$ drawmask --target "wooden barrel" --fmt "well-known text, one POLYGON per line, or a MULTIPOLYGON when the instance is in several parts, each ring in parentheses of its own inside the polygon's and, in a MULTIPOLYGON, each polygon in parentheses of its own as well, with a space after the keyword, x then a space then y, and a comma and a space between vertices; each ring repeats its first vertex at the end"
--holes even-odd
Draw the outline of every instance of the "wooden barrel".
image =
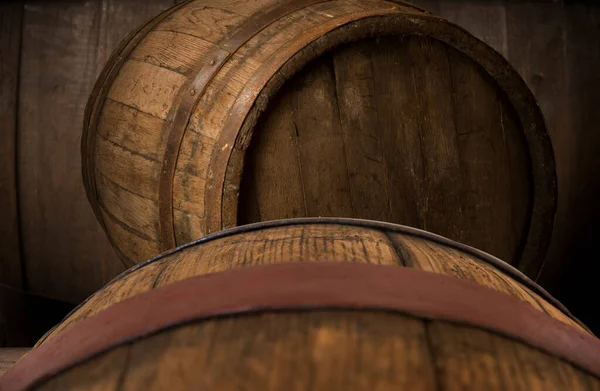
POLYGON ((22 359, 0 381, 2 390, 222 390, 399 390, 583 390, 600 389, 600 340, 556 320, 513 298, 467 281, 407 268, 349 263, 305 262, 250 267, 186 279, 136 296, 87 319, 49 340, 22 359))
POLYGON ((192 277, 248 266, 268 264, 295 263, 304 261, 343 262, 398 266, 446 275, 476 283, 513 297, 528 304, 537 310, 581 330, 585 327, 545 291, 521 273, 500 260, 480 251, 427 232, 393 224, 371 221, 347 219, 294 219, 273 222, 257 223, 228 230, 211 235, 141 264, 125 272, 81 304, 56 327, 39 340, 37 347, 80 321, 133 296, 192 277))
POLYGON ((555 175, 553 154, 539 107, 522 79, 502 56, 461 28, 404 2, 376 0, 216 1, 190 0, 161 14, 127 38, 104 68, 87 106, 82 144, 84 178, 90 202, 125 264, 131 265, 210 233, 245 223, 296 217, 350 217, 388 221, 425 229, 495 254, 534 278, 540 269, 552 229, 555 206, 555 175))

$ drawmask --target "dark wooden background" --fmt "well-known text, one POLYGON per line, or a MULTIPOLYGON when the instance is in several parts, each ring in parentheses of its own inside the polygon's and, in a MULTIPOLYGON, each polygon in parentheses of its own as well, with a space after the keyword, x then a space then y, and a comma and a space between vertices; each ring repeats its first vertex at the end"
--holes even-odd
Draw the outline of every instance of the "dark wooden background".
MULTIPOLYGON (((82 185, 79 148, 83 110, 94 81, 112 50, 126 33, 177 0, 79 0, 10 2, 3 0, 0 8, 0 283, 71 302, 80 301, 124 269, 106 240, 89 207, 82 185)), ((555 232, 540 282, 593 328, 600 333, 600 312, 594 302, 600 265, 596 243, 600 234, 600 130, 600 5, 593 2, 467 0, 463 1, 419 0, 414 2, 464 27, 508 58, 533 90, 545 115, 556 155, 559 187, 559 206, 555 224, 555 232)))

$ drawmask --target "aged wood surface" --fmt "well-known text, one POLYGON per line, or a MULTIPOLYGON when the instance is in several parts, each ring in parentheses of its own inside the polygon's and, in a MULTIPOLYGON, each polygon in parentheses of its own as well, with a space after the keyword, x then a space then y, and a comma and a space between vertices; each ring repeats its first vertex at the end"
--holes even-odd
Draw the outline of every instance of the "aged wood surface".
POLYGON ((29 287, 32 291, 75 302, 79 301, 123 270, 123 265, 115 255, 93 215, 87 201, 81 181, 80 148, 81 126, 85 102, 91 90, 94 80, 112 50, 128 31, 173 2, 169 1, 121 1, 46 2, 25 3, 19 100, 18 164, 20 205, 22 221, 22 244, 29 287))
POLYGON ((473 34, 495 49, 504 56, 507 57, 509 47, 509 43, 507 37, 507 16, 509 4, 502 0, 474 1, 460 2, 438 0, 435 8, 435 13, 442 16, 450 21, 466 28, 473 34))
MULTIPOLYGON (((93 378, 117 382, 119 388, 145 388, 155 386, 145 381, 172 381, 172 387, 186 389, 207 378, 209 369, 198 369, 198 365, 178 362, 181 357, 171 359, 170 348, 173 344, 181 348, 184 361, 202 357, 214 365, 210 367, 220 372, 219 355, 225 349, 230 367, 269 344, 268 339, 280 330, 286 335, 295 328, 282 321, 296 314, 315 327, 314 314, 321 314, 348 332, 345 314, 372 319, 376 324, 359 322, 383 338, 379 346, 390 348, 396 345, 376 323, 392 328, 408 338, 410 348, 398 354, 398 359, 383 359, 379 354, 371 355, 369 347, 359 348, 352 355, 344 349, 346 345, 354 349, 363 345, 356 336, 328 341, 329 332, 324 332, 316 342, 325 344, 324 351, 308 342, 310 358, 306 358, 296 349, 274 347, 267 356, 274 360, 281 353, 281 363, 292 366, 290 374, 309 382, 315 380, 283 357, 300 358, 298 364, 321 368, 320 359, 344 356, 366 361, 352 371, 351 384, 363 368, 369 371, 371 366, 378 369, 364 386, 371 385, 391 373, 397 375, 389 386, 403 384, 405 377, 414 375, 413 367, 402 364, 396 369, 382 370, 382 365, 408 362, 418 365, 423 361, 433 365, 433 373, 416 374, 421 384, 443 379, 444 389, 482 389, 486 381, 502 390, 506 384, 528 382, 531 375, 537 382, 547 380, 551 384, 557 380, 544 374, 549 358, 558 379, 576 384, 579 378, 563 372, 562 366, 593 375, 590 379, 600 380, 600 361, 597 354, 600 344, 597 338, 550 317, 529 305, 507 295, 455 277, 390 265, 311 261, 247 267, 183 279, 125 300, 81 322, 38 345, 0 380, 0 385, 9 391, 33 384, 40 385, 52 378, 68 379, 73 371, 80 377, 91 370, 88 386, 95 386, 93 378), (262 333, 246 321, 259 317, 254 325, 267 333, 257 344, 234 350, 220 344, 221 339, 252 341, 254 336, 262 333), (79 365, 107 353, 123 376, 113 377, 111 366, 100 361, 93 367, 79 365), (217 319, 241 324, 233 329, 216 325, 217 338, 201 326, 217 319), (206 352, 177 331, 188 327, 201 344, 210 343, 214 351, 206 352), (407 331, 400 325, 415 321, 425 327, 424 333, 407 331), (496 359, 505 362, 500 367, 494 363, 486 369, 500 379, 487 379, 479 371, 496 359), (473 327, 492 337, 494 349, 489 349, 485 338, 476 338, 473 327), (156 354, 151 347, 155 337, 168 347, 156 354), (125 347, 125 362, 110 352, 125 347), (417 354, 414 342, 423 346, 429 355, 417 354), (454 324, 447 334, 445 326, 435 327, 446 322, 454 324), (521 346, 540 354, 520 353, 521 346), (134 365, 140 355, 144 355, 144 364, 134 365), (164 365, 156 368, 153 364, 155 357, 164 365), (522 370, 523 378, 516 377, 522 370)), ((435 240, 441 244, 492 260, 476 251, 422 232, 372 224, 371 229, 384 228, 394 233, 435 240)), ((257 371, 257 380, 272 383, 282 372, 267 362, 265 369, 257 371)), ((323 364, 325 373, 336 376, 334 362, 323 364)), ((224 376, 233 380, 242 380, 244 370, 224 376)), ((250 385, 251 379, 243 379, 249 389, 265 387, 250 385)), ((263 224, 245 228, 283 227, 263 224)), ((300 334, 311 334, 312 328, 307 326, 300 334)), ((255 357, 252 362, 260 366, 262 359, 255 357)), ((223 388, 210 382, 206 387, 223 388)), ((526 383, 520 389, 533 388, 526 383)), ((333 381, 328 387, 339 388, 333 381)))
POLYGON ((581 330, 577 323, 555 307, 538 293, 478 257, 430 240, 376 228, 327 223, 287 225, 243 233, 229 235, 183 249, 147 264, 117 279, 92 296, 37 344, 59 333, 77 322, 129 297, 193 276, 202 275, 244 266, 305 261, 309 260, 365 263, 403 266, 446 275, 471 281, 514 297, 551 316, 581 330))
POLYGON ((527 224, 530 194, 527 155, 511 110, 486 83, 486 79, 463 57, 432 41, 413 39, 399 44, 391 38, 354 45, 334 53, 333 57, 306 70, 276 99, 280 103, 263 126, 258 126, 246 159, 248 177, 241 190, 239 223, 299 216, 340 216, 384 220, 426 229, 485 250, 506 260, 516 259, 527 224), (283 186, 286 192, 305 194, 302 200, 297 197, 278 197, 283 186), (294 118, 290 121, 270 119, 290 116, 294 118), (324 109, 317 112, 313 110, 316 103, 324 109), (254 195, 246 201, 246 193, 254 195), (297 147, 298 154, 289 153, 297 147))
POLYGON ((506 4, 506 23, 508 46, 509 50, 506 54, 512 63, 526 81, 536 96, 545 116, 557 161, 558 193, 559 200, 553 237, 541 278, 543 284, 556 277, 557 268, 569 255, 569 231, 575 229, 571 215, 573 186, 572 181, 572 163, 574 151, 574 140, 570 109, 566 101, 562 102, 558 97, 566 98, 569 94, 569 80, 566 59, 567 42, 564 5, 558 2, 532 4, 522 3, 506 4))
POLYGON ((13 366, 16 361, 17 361, 25 354, 31 349, 29 348, 0 348, 0 376, 2 376, 9 368, 13 366))
POLYGON ((2 139, 0 143, 0 210, 2 214, 0 221, 0 283, 9 285, 16 288, 23 288, 22 262, 19 237, 19 219, 16 168, 17 101, 22 11, 23 5, 18 2, 0 3, 0 135, 2 139))
POLYGON ((465 34, 454 26, 434 39, 409 36, 365 39, 365 35, 397 35, 415 28, 419 34, 435 34, 436 25, 446 23, 410 8, 381 1, 304 1, 286 5, 265 0, 253 4, 234 0, 208 8, 203 0, 188 3, 165 14, 131 39, 120 55, 111 60, 114 67, 102 77, 90 102, 91 111, 84 127, 84 176, 89 196, 98 217, 126 265, 133 265, 175 246, 223 228, 256 221, 303 216, 338 216, 385 220, 423 228, 481 248, 537 275, 549 236, 554 201, 551 154, 534 104, 529 104, 530 95, 515 74, 502 81, 512 71, 494 52, 467 36, 451 40, 450 34, 465 34), (403 14, 420 16, 423 24, 415 24, 403 14), (364 27, 351 29, 346 26, 352 20, 364 27), (454 48, 444 42, 470 42, 454 48), (339 40, 359 41, 340 46, 339 40), (391 27, 396 16, 403 24, 391 27), (492 78, 508 88, 505 92, 492 78))
POLYGON ((416 317, 381 312, 313 311, 241 316, 184 325, 112 349, 38 385, 35 389, 58 390, 65 388, 115 390, 157 390, 164 389, 183 390, 200 387, 204 389, 235 390, 242 388, 278 390, 283 388, 294 390, 314 389, 389 390, 398 388, 416 390, 480 390, 533 390, 600 390, 599 379, 557 358, 524 344, 487 330, 452 324, 442 321, 425 321, 416 317))
POLYGON ((564 389, 583 390, 598 390, 600 386, 597 378, 561 362, 527 346, 517 345, 513 342, 483 330, 478 330, 464 326, 448 325, 441 322, 432 322, 427 328, 436 365, 440 370, 437 381, 448 390, 478 389, 519 390, 560 390, 564 389), (511 374, 506 376, 500 374, 511 374))

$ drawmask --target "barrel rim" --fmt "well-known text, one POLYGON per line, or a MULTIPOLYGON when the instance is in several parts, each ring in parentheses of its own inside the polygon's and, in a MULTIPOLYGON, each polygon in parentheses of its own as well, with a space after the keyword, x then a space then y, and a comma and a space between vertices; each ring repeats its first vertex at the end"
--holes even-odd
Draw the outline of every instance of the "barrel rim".
MULTIPOLYGON (((334 37, 325 49, 319 47, 327 37, 332 36, 346 28, 353 35, 351 41, 382 33, 372 31, 379 25, 401 35, 418 35, 437 40, 453 48, 469 58, 490 77, 505 96, 518 117, 521 133, 524 137, 528 153, 531 179, 530 186, 531 192, 525 229, 515 262, 518 268, 534 279, 538 278, 550 243, 557 202, 556 174, 553 150, 540 107, 524 80, 503 56, 463 28, 437 16, 399 11, 354 13, 356 17, 327 31, 322 31, 319 36, 299 46, 293 54, 279 52, 272 59, 286 57, 284 64, 267 66, 268 61, 254 74, 253 79, 262 71, 270 77, 267 82, 260 81, 253 85, 252 80, 248 82, 229 111, 229 121, 220 132, 211 156, 208 177, 212 185, 206 187, 204 199, 206 232, 211 233, 237 224, 237 209, 242 167, 232 167, 234 152, 242 155, 235 160, 242 162, 256 121, 285 81, 304 67, 311 60, 348 41, 348 36, 334 37), (244 120, 241 125, 235 123, 239 116, 244 120)), ((319 26, 304 33, 308 36, 324 27, 319 26)))
POLYGON ((519 300, 473 282, 425 271, 386 265, 375 265, 307 261, 303 262, 252 266, 188 278, 127 299, 82 321, 36 348, 12 368, 0 381, 0 388, 17 389, 24 385, 38 383, 46 378, 114 348, 183 324, 221 317, 287 310, 315 311, 321 309, 377 310, 405 314, 427 320, 437 320, 472 326, 521 342, 570 363, 591 374, 600 377, 600 341, 591 335, 550 317, 519 300), (215 291, 228 293, 215 295, 215 291))
MULTIPOLYGON (((532 213, 527 222, 529 226, 528 233, 521 238, 524 244, 518 258, 518 267, 534 279, 538 276, 543 265, 543 257, 548 248, 552 232, 552 223, 556 210, 556 175, 552 150, 544 123, 543 116, 533 95, 523 80, 509 63, 493 49, 469 33, 463 28, 401 0, 381 0, 393 4, 399 4, 413 9, 396 12, 397 15, 417 20, 421 23, 430 23, 433 30, 442 27, 453 32, 445 38, 451 41, 450 46, 460 45, 478 47, 485 56, 487 61, 492 62, 499 69, 498 76, 513 80, 514 91, 501 87, 510 100, 514 95, 530 112, 535 124, 531 129, 521 126, 521 130, 525 134, 531 157, 532 145, 537 145, 537 156, 542 156, 543 160, 530 158, 530 162, 541 161, 541 167, 536 167, 542 174, 533 177, 543 177, 539 184, 534 180, 531 187, 533 196, 530 207, 532 213), (536 197, 543 200, 543 205, 536 201, 536 197), (460 37, 469 37, 463 42, 460 37), (545 194, 539 197, 540 192, 545 194)), ((94 124, 101 110, 103 97, 110 82, 120 69, 120 64, 145 36, 145 32, 183 6, 188 4, 193 0, 188 0, 165 11, 122 42, 122 47, 116 50, 97 81, 87 106, 81 148, 83 158, 82 168, 86 193, 98 219, 106 231, 101 213, 98 208, 94 182, 95 177, 93 155, 93 137, 96 129, 94 124)), ((127 257, 108 235, 121 260, 130 267, 133 260, 127 257)), ((481 66, 482 61, 474 55, 458 49, 481 66)), ((237 28, 242 29, 248 25, 244 22, 237 28)), ((207 213, 213 213, 212 208, 208 208, 207 213)))
MULTIPOLYGON (((412 227, 379 221, 347 218, 296 218, 294 219, 275 220, 255 223, 236 227, 214 233, 167 251, 144 262, 138 264, 116 276, 103 287, 88 297, 75 307, 63 320, 64 321, 74 314, 92 298, 109 286, 141 268, 188 248, 203 244, 207 242, 230 236, 273 228, 296 225, 343 225, 366 228, 377 229, 387 232, 389 231, 425 239, 469 254, 499 270, 539 295, 572 320, 586 330, 589 334, 594 335, 592 331, 569 311, 562 303, 520 271, 511 265, 492 255, 470 246, 452 240, 437 234, 412 227)), ((48 338, 60 323, 45 334, 36 344, 37 347, 48 338)))

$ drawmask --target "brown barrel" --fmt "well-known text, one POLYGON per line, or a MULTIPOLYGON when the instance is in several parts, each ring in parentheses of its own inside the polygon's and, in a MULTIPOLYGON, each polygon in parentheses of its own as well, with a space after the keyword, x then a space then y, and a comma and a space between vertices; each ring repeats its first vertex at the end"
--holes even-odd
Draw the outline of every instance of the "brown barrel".
POLYGON ((129 266, 220 229, 253 222, 286 218, 328 216, 382 220, 422 228, 468 244, 500 257, 535 279, 542 263, 551 232, 555 206, 555 176, 553 154, 539 107, 523 81, 501 55, 459 27, 404 2, 376 0, 217 1, 187 1, 158 16, 126 39, 102 72, 88 104, 82 146, 85 186, 97 215, 121 257, 129 266))
POLYGON ((243 267, 256 265, 303 262, 307 260, 325 262, 342 262, 397 266, 445 275, 473 282, 511 296, 552 317, 581 330, 586 330, 563 306, 542 289, 518 271, 496 258, 477 250, 424 231, 387 223, 348 219, 296 219, 253 224, 224 231, 204 238, 141 264, 125 272, 80 305, 55 328, 48 333, 38 342, 37 346, 54 337, 80 321, 133 296, 192 277, 243 267))
POLYGON ((185 279, 124 301, 83 321, 44 343, 16 364, 0 381, 2 390, 195 390, 399 390, 595 390, 600 389, 600 340, 550 317, 515 299, 468 281, 407 268, 352 263, 304 262, 249 267, 185 279))

